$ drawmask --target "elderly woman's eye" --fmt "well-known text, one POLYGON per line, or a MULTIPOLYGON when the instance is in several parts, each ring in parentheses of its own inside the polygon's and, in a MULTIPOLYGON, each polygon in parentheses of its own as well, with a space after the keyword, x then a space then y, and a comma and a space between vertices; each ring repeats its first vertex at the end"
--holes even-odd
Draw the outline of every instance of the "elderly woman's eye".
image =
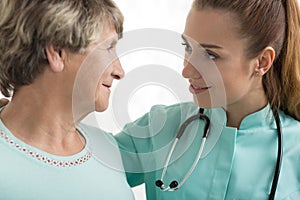
POLYGON ((114 49, 115 47, 115 45, 112 45, 112 44, 108 46, 107 50, 109 50, 109 51, 114 49))

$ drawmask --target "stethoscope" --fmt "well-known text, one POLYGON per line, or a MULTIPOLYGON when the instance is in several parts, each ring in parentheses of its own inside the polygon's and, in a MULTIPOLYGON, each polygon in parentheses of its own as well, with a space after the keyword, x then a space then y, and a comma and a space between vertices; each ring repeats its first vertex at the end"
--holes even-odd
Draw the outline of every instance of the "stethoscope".
MULTIPOLYGON (((156 186, 160 188, 163 191, 175 191, 179 189, 187 180, 190 176, 195 168, 201 156, 208 136, 210 131, 210 120, 204 113, 203 115, 204 109, 200 108, 198 113, 192 116, 185 121, 180 127, 178 132, 177 132, 175 140, 173 142, 166 159, 161 177, 161 179, 155 182, 156 186), (192 122, 197 119, 201 119, 205 122, 203 135, 201 144, 197 155, 192 165, 180 183, 178 181, 174 180, 170 183, 168 187, 165 186, 164 181, 165 176, 168 166, 168 165, 177 143, 183 134, 187 126, 192 122)), ((282 131, 280 119, 279 115, 278 110, 272 112, 274 116, 277 128, 278 142, 278 149, 277 158, 273 180, 271 190, 269 197, 269 200, 273 200, 277 189, 278 181, 280 173, 283 149, 282 144, 282 131)))

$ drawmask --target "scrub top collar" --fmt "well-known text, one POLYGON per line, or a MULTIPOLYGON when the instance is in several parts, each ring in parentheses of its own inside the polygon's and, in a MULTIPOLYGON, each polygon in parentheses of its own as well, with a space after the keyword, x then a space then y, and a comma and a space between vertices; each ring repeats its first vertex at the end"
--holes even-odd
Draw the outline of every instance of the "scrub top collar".
POLYGON ((209 135, 207 138, 206 142, 201 158, 205 158, 212 150, 218 141, 222 133, 226 129, 230 129, 230 132, 236 132, 236 130, 235 130, 230 127, 226 127, 226 120, 227 122, 226 114, 225 110, 222 108, 213 108, 209 109, 205 109, 203 114, 207 115, 210 120, 210 126, 209 135))
POLYGON ((219 108, 205 109, 204 114, 208 116, 211 122, 210 133, 207 139, 201 158, 205 158, 211 151, 214 147, 218 141, 222 133, 227 133, 236 134, 240 131, 244 132, 248 130, 259 129, 267 127, 271 127, 276 129, 275 119, 268 103, 264 108, 258 111, 247 116, 243 119, 239 128, 231 127, 226 126, 227 119, 226 112, 223 108, 219 108))
POLYGON ((268 103, 265 107, 258 111, 254 113, 250 114, 243 119, 240 125, 239 130, 245 130, 258 128, 262 128, 267 127, 276 128, 276 124, 274 118, 271 108, 269 104, 268 103))
MULTIPOLYGON (((274 118, 270 105, 271 104, 267 104, 265 107, 258 111, 248 115, 243 119, 240 125, 239 130, 244 130, 256 128, 269 126, 272 128, 276 128, 276 124, 274 118)), ((237 129, 235 128, 226 126, 227 119, 226 112, 223 108, 214 108, 210 109, 205 109, 204 114, 208 116, 210 119, 211 123, 219 126, 223 126, 224 128, 228 128, 237 129)))
POLYGON ((225 110, 222 108, 212 108, 210 109, 206 109, 204 110, 204 114, 208 116, 211 122, 212 123, 219 126, 226 126, 226 123, 227 119, 225 110))

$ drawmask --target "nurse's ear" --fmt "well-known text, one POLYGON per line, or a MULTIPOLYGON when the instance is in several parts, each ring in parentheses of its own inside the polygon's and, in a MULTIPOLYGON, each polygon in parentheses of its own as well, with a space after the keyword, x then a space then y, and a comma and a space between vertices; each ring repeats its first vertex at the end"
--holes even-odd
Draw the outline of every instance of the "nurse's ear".
POLYGON ((63 50, 59 48, 56 48, 52 45, 47 45, 45 49, 46 54, 49 64, 50 69, 54 72, 62 72, 64 68, 63 55, 63 50))
POLYGON ((256 76, 262 76, 266 73, 267 73, 270 68, 272 67, 275 57, 275 51, 272 47, 268 46, 269 47, 266 47, 258 57, 258 65, 255 69, 255 72, 254 72, 256 76))

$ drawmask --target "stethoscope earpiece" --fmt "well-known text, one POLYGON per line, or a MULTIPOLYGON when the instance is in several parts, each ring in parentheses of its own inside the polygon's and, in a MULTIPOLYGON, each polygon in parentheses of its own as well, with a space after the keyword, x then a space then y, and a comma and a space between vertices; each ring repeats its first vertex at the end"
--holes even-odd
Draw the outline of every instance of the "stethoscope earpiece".
POLYGON ((155 183, 157 187, 158 187, 163 191, 174 191, 178 189, 178 182, 175 180, 174 180, 170 183, 169 187, 166 188, 162 180, 157 180, 155 183))
POLYGON ((160 187, 158 188, 165 189, 163 187, 164 185, 162 181, 161 180, 157 180, 155 183, 157 187, 160 187))
POLYGON ((176 190, 175 188, 178 186, 178 182, 175 180, 171 182, 169 186, 171 189, 175 189, 176 190))
POLYGON ((175 191, 179 189, 185 182, 192 173, 196 166, 202 154, 205 144, 207 136, 208 137, 210 125, 210 121, 208 117, 207 116, 203 114, 204 109, 200 108, 198 113, 196 115, 192 116, 185 121, 179 128, 178 132, 170 150, 166 159, 161 177, 161 179, 156 181, 155 183, 157 187, 158 187, 163 191, 175 191), (194 162, 185 176, 181 182, 179 183, 175 180, 172 181, 169 185, 169 187, 166 187, 163 182, 168 166, 170 160, 177 143, 183 134, 187 126, 192 122, 197 119, 201 119, 205 122, 202 140, 198 153, 194 162))

